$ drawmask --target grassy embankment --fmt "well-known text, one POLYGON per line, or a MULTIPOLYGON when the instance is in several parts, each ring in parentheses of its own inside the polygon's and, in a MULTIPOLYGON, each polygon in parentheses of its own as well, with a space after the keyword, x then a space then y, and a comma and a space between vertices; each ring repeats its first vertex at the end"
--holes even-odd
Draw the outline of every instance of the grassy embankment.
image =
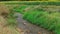
MULTIPOLYGON (((16 12, 19 12, 22 13, 24 16, 22 17, 27 20, 31 23, 39 26, 51 31, 53 31, 55 32, 55 34, 60 34, 60 15, 59 15, 60 13, 57 11, 54 12, 52 11, 50 12, 50 11, 45 11, 41 9, 29 10, 28 11, 24 11, 24 9, 26 8, 26 6, 23 6, 23 7, 20 6, 19 8, 14 8, 14 10, 16 10, 16 12)), ((30 9, 32 9, 31 7, 30 9)), ((28 7, 28 6, 27 6, 28 7)))

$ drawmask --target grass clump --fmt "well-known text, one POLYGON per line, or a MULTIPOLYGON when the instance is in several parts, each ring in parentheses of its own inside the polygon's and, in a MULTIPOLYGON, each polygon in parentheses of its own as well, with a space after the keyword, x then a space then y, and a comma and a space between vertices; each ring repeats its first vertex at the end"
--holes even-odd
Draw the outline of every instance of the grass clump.
POLYGON ((16 26, 17 25, 16 18, 15 19, 14 14, 15 12, 11 10, 8 16, 7 15, 7 20, 6 18, 7 22, 6 25, 11 26, 16 26))
POLYGON ((16 20, 12 18, 8 18, 7 21, 8 21, 7 25, 9 25, 12 26, 10 25, 16 26, 17 25, 16 20))
POLYGON ((25 5, 23 6, 15 7, 13 10, 13 11, 23 13, 23 10, 28 6, 25 5))

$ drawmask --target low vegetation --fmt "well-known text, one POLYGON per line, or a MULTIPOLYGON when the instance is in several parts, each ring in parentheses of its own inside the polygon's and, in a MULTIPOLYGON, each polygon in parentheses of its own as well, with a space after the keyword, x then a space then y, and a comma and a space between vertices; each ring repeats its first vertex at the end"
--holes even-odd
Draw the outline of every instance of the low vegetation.
POLYGON ((6 4, 0 4, 0 34, 19 34, 18 30, 17 32, 16 29, 16 23, 17 25, 15 17, 13 16, 14 14, 14 12, 9 10, 10 9, 6 6, 4 5, 6 4))
POLYGON ((59 22, 60 17, 59 19, 59 13, 53 13, 49 14, 48 12, 38 11, 34 11, 30 12, 32 11, 28 12, 25 14, 24 15, 24 19, 28 20, 30 23, 35 24, 39 26, 49 30, 51 31, 58 31, 56 33, 60 34, 59 32, 60 31, 56 29, 59 29, 60 25, 58 24, 59 22))
MULTIPOLYGON (((28 11, 23 11, 25 9, 20 8, 18 8, 14 10, 16 10, 16 13, 17 12, 21 12, 19 13, 24 12, 22 14, 24 15, 23 18, 24 19, 28 21, 33 24, 37 25, 50 31, 52 31, 56 34, 60 34, 60 27, 59 29, 60 25, 60 14, 59 16, 60 12, 56 11, 55 12, 51 11, 45 11, 41 9, 30 10, 28 11), (20 10, 17 10, 17 9, 21 9, 20 10), (20 11, 21 10, 22 9, 22 11, 20 11)), ((23 6, 23 8, 24 8, 24 7, 23 6)), ((31 7, 31 9, 32 9, 32 8, 31 7)))

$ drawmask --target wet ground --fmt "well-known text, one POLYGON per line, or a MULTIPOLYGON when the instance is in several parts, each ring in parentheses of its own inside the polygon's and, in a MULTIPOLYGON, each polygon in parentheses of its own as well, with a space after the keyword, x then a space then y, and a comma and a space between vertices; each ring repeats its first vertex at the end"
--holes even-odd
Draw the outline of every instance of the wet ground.
POLYGON ((27 21, 23 19, 23 15, 19 13, 15 13, 15 17, 16 16, 18 17, 16 18, 18 23, 17 27, 23 30, 24 34, 53 34, 51 32, 45 29, 32 24, 27 21))

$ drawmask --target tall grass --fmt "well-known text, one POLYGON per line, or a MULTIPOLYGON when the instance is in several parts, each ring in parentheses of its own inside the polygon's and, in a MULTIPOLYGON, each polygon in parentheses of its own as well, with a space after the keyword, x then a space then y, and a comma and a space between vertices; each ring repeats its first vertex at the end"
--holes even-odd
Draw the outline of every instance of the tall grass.
POLYGON ((13 27, 17 25, 16 18, 14 16, 15 11, 14 13, 14 11, 10 9, 10 12, 8 16, 7 17, 7 21, 6 25, 9 26, 13 26, 13 27))
POLYGON ((59 16, 60 13, 56 12, 55 13, 51 13, 49 14, 48 12, 44 11, 29 11, 25 13, 23 17, 23 18, 27 20, 33 24, 35 24, 46 29, 51 30, 49 31, 53 31, 57 34, 60 34, 60 27, 59 29, 60 25, 60 14, 59 16))
MULTIPOLYGON (((25 13, 23 14, 24 16, 23 17, 25 20, 29 21, 31 23, 39 26, 42 27, 48 30, 53 31, 55 32, 55 34, 60 34, 60 15, 59 15, 60 13, 56 11, 56 12, 51 11, 50 13, 49 11, 44 11, 44 10, 37 9, 37 10, 35 9, 35 10, 29 10, 29 11, 23 12, 24 9, 26 9, 24 8, 24 9, 21 8, 18 8, 19 9, 19 11, 17 9, 15 9, 16 10, 16 12, 20 12, 21 13, 22 12, 22 13, 25 13), (21 11, 22 10, 22 11, 21 11)), ((31 8, 32 9, 32 8, 31 8)))

